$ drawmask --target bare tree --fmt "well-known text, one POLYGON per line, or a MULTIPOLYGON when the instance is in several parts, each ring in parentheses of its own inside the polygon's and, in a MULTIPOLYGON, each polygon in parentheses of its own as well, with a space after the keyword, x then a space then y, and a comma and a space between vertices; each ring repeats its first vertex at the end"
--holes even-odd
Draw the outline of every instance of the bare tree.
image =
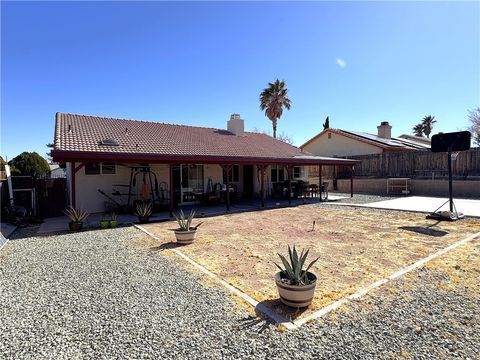
MULTIPOLYGON (((282 141, 291 145, 295 144, 294 143, 294 140, 292 136, 282 131, 282 132, 278 134, 277 139, 278 140, 282 141)), ((264 134, 270 136, 272 136, 270 132, 256 127, 251 130, 251 131, 255 133, 259 133, 264 134)))
POLYGON ((468 118, 470 123, 470 127, 468 129, 471 133, 473 137, 473 142, 478 146, 480 146, 480 107, 468 111, 468 118))

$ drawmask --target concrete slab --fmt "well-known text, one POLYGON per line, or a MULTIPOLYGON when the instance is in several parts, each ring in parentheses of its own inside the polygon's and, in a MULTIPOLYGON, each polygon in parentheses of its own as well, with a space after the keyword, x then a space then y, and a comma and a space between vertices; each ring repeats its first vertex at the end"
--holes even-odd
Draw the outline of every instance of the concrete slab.
MULTIPOLYGON (((435 210, 448 200, 447 198, 439 197, 431 197, 410 196, 365 204, 338 204, 338 205, 385 209, 424 212, 429 213, 435 210)), ((454 199, 454 203, 458 212, 462 212, 467 216, 480 217, 480 200, 472 199, 454 199)), ((449 210, 449 206, 448 202, 439 210, 449 210)))
POLYGON ((5 223, 0 223, 1 229, 1 234, 6 238, 8 238, 13 231, 15 231, 17 227, 13 225, 5 223))

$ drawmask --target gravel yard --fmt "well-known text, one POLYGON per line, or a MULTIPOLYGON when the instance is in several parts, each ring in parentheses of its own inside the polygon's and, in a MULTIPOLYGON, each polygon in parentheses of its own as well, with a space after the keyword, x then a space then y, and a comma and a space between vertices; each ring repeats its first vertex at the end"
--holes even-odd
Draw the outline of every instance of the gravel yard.
POLYGON ((386 286, 324 318, 316 320, 294 332, 279 332, 276 327, 252 316, 248 309, 238 305, 238 301, 187 267, 182 260, 167 251, 142 249, 138 244, 144 235, 133 227, 40 237, 22 238, 21 232, 0 251, 0 326, 1 330, 0 359, 74 359, 79 358, 224 359, 290 359, 333 358, 337 359, 372 358, 428 358, 475 359, 479 352, 480 324, 480 292, 478 288, 480 257, 479 240, 458 249, 424 268, 386 286))

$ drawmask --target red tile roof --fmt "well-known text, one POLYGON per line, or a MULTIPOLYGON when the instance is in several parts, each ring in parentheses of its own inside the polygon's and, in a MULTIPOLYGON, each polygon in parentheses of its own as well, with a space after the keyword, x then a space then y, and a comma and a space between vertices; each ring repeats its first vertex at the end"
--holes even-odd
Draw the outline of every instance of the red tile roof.
POLYGON ((128 157, 133 160, 143 157, 147 159, 164 159, 173 157, 182 158, 190 156, 207 158, 211 157, 240 158, 291 159, 311 154, 303 152, 298 148, 264 134, 245 132, 245 136, 237 136, 227 130, 211 128, 180 125, 85 115, 57 113, 56 118, 54 150, 52 153, 54 160, 84 159, 90 154, 92 159, 105 158, 124 158, 128 157), (101 142, 107 139, 115 140, 119 146, 104 145, 101 142))

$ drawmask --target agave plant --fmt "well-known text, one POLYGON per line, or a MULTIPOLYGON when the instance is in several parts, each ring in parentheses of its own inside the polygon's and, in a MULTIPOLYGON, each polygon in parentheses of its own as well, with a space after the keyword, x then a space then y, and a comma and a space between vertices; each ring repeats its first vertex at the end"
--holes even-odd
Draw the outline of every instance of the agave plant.
POLYGON ((152 213, 152 207, 151 203, 145 202, 141 202, 136 205, 136 209, 135 214, 136 215, 140 217, 149 217, 152 213))
POLYGON ((72 223, 82 223, 89 215, 87 212, 81 209, 71 207, 62 212, 67 215, 72 223))
POLYGON ((190 226, 195 215, 195 210, 192 209, 188 217, 184 215, 183 209, 181 209, 179 213, 174 215, 177 221, 179 226, 179 230, 182 231, 196 230, 202 223, 197 224, 195 227, 190 226))
POLYGON ((275 265, 279 268, 291 285, 309 285, 310 281, 308 278, 308 271, 315 263, 319 258, 314 260, 303 270, 304 265, 306 260, 309 253, 309 250, 306 251, 302 250, 299 256, 297 251, 294 244, 292 249, 288 245, 289 258, 289 262, 284 255, 278 254, 285 268, 285 269, 275 263, 275 265))

